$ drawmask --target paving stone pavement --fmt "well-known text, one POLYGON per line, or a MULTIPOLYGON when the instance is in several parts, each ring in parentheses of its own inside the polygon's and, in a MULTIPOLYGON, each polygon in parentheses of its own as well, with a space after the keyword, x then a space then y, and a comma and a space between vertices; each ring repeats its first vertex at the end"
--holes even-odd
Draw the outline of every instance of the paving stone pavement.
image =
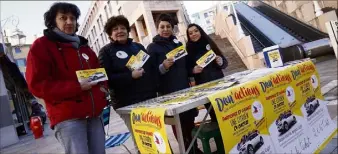
MULTIPOLYGON (((0 154, 21 153, 64 153, 63 149, 54 136, 54 132, 50 129, 48 125, 45 125, 45 136, 37 140, 34 139, 32 135, 28 135, 21 137, 19 142, 13 145, 0 149, 0 154)), ((316 66, 321 78, 321 86, 324 86, 333 80, 337 80, 337 60, 334 59, 334 56, 329 56, 321 58, 317 61, 316 66)), ((112 111, 111 116, 108 135, 112 135, 120 133, 127 132, 127 128, 123 121, 116 112, 112 111)), ((321 153, 325 154, 332 153, 338 153, 337 144, 338 144, 337 135, 327 146, 321 153)), ((179 153, 178 149, 178 145, 176 140, 169 125, 166 128, 168 136, 170 142, 174 153, 179 153)), ((337 100, 334 100, 328 103, 328 107, 330 114, 331 118, 335 118, 334 121, 337 122, 337 100)), ((122 153, 120 154, 128 153, 126 149, 122 146, 106 149, 106 153, 122 153)), ((132 153, 136 153, 136 148, 130 137, 125 143, 125 144, 132 153)), ((199 116, 194 120, 201 121, 206 111, 205 109, 201 109, 199 116)), ((333 93, 331 89, 329 92, 331 96, 337 96, 337 93, 333 93)), ((213 145, 211 140, 212 149, 213 151, 217 148, 213 145)), ((199 142, 199 147, 201 147, 200 144, 199 142)), ((105 128, 108 129, 108 127, 105 128)))

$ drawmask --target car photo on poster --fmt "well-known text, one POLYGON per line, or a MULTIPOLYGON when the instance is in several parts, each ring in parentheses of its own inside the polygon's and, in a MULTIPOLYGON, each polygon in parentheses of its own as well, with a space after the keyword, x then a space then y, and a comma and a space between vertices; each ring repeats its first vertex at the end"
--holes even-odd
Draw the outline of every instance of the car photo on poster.
POLYGON ((286 111, 285 112, 280 114, 280 116, 276 120, 275 124, 277 125, 277 128, 280 133, 280 135, 282 135, 287 132, 287 131, 291 129, 291 127, 297 123, 296 117, 293 115, 292 114, 290 110, 286 111))
POLYGON ((309 117, 312 113, 316 112, 315 111, 319 106, 319 102, 313 94, 312 96, 311 96, 307 98, 305 103, 304 104, 305 109, 307 113, 307 117, 309 117))
POLYGON ((98 80, 102 78, 105 78, 105 74, 101 72, 96 72, 98 73, 95 73, 88 78, 90 83, 91 82, 98 80))
POLYGON ((240 144, 239 142, 237 145, 237 149, 239 152, 239 154, 255 154, 255 153, 264 143, 263 137, 260 135, 258 130, 254 130, 245 135, 241 138, 240 144))

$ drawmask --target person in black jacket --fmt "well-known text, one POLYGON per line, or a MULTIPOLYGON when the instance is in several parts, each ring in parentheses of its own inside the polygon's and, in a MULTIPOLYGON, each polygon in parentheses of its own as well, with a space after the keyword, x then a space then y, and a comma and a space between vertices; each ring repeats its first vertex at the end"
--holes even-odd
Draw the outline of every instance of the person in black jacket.
MULTIPOLYGON (((188 74, 186 66, 186 58, 184 57, 175 61, 171 58, 167 59, 166 54, 178 47, 182 46, 182 45, 173 34, 173 20, 170 15, 166 14, 160 14, 156 22, 158 34, 153 38, 153 42, 148 45, 147 49, 151 57, 155 57, 155 60, 159 76, 159 94, 163 95, 184 89, 190 87, 189 82, 188 74)), ((191 132, 194 127, 194 120, 198 113, 197 109, 192 109, 179 115, 182 126, 182 132, 183 134, 185 146, 187 149, 192 139, 191 132)), ((176 137, 175 129, 173 128, 174 133, 176 137)))
POLYGON ((131 71, 126 65, 128 61, 132 55, 136 56, 140 51, 147 52, 143 45, 132 41, 133 40, 127 37, 130 31, 129 22, 124 16, 120 15, 118 16, 114 16, 109 19, 108 20, 104 28, 109 37, 111 42, 102 48, 99 53, 99 57, 100 63, 105 69, 108 76, 109 82, 109 87, 115 94, 115 98, 116 102, 113 106, 115 109, 133 104, 150 99, 156 97, 156 91, 157 81, 156 77, 157 75, 155 63, 153 62, 154 58, 150 57, 143 66, 142 68, 131 71))
MULTIPOLYGON (((199 25, 195 24, 189 24, 187 30, 187 36, 188 40, 187 45, 187 50, 188 54, 187 58, 188 62, 188 71, 190 76, 194 78, 196 85, 202 84, 211 81, 224 77, 222 70, 226 68, 228 64, 226 58, 222 55, 221 51, 217 46, 215 42, 211 39, 199 25), (212 51, 217 55, 214 61, 209 64, 203 68, 197 65, 195 62, 210 50, 214 50, 212 51)), ((212 121, 217 122, 215 112, 213 109, 209 113, 212 121)), ((208 109, 211 104, 209 103, 204 105, 208 109)))

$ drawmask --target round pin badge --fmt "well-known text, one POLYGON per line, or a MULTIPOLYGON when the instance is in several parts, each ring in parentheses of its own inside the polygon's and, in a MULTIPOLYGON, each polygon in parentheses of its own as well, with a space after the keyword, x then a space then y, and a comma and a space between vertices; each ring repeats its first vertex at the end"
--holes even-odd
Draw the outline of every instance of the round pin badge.
POLYGON ((89 60, 89 58, 87 54, 83 53, 82 52, 82 56, 85 60, 89 60))
POLYGON ((206 50, 211 50, 210 45, 208 43, 206 46, 206 50))
POLYGON ((180 42, 176 39, 173 39, 173 41, 177 44, 180 42))
POLYGON ((122 51, 118 51, 116 54, 117 57, 121 59, 124 59, 128 57, 128 54, 126 52, 122 51))

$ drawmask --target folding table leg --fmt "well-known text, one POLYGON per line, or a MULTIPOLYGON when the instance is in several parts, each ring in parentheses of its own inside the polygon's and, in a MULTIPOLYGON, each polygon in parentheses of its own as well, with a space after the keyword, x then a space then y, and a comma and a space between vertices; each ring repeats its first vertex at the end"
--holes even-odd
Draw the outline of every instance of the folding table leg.
POLYGON ((181 154, 185 153, 185 149, 184 140, 182 132, 180 118, 179 114, 178 114, 174 116, 175 123, 175 127, 177 135, 178 145, 179 143, 179 149, 181 154))
POLYGON ((130 114, 123 114, 119 116, 124 120, 124 122, 126 125, 128 129, 131 134, 132 139, 135 146, 137 149, 137 147, 134 137, 131 125, 130 116, 130 114))

